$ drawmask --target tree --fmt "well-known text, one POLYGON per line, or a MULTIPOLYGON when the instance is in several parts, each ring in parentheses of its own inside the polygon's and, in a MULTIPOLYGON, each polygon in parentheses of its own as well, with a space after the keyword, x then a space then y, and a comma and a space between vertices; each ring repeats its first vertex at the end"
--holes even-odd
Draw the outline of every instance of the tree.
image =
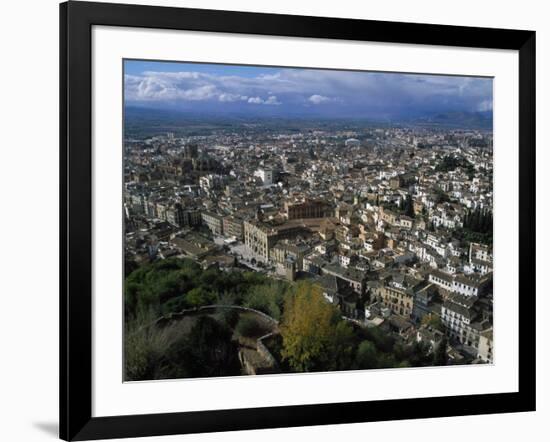
POLYGON ((432 359, 431 355, 429 351, 429 345, 421 342, 415 342, 409 346, 409 351, 406 360, 410 366, 416 367, 425 366, 431 365, 432 359))
POLYGON ((491 210, 484 210, 480 208, 477 208, 473 211, 469 211, 465 216, 463 222, 464 228, 472 232, 484 233, 488 233, 492 234, 493 220, 493 216, 491 210))
POLYGON ((125 277, 127 277, 135 270, 139 267, 135 260, 126 256, 125 258, 124 271, 125 277))
POLYGON ((421 324, 424 325, 431 327, 434 329, 444 332, 445 331, 445 327, 441 320, 441 319, 438 315, 430 313, 422 318, 421 324))
POLYGON ((404 210, 405 215, 410 217, 413 218, 415 217, 414 206, 413 200, 411 195, 409 194, 406 199, 405 201, 404 210))
POLYGON ((284 303, 285 296, 288 288, 288 284, 282 281, 271 281, 261 285, 253 285, 244 296, 243 305, 263 312, 276 319, 279 320, 284 303))
POLYGON ((321 368, 323 370, 346 370, 350 368, 353 362, 354 350, 354 338, 353 329, 349 323, 341 319, 338 312, 338 320, 333 338, 329 343, 328 352, 329 358, 321 368))
POLYGON ((436 188, 435 189, 436 200, 437 204, 438 204, 446 202, 450 202, 450 199, 447 193, 442 190, 442 189, 438 187, 436 188))
POLYGON ((378 364, 378 356, 377 351, 375 346, 371 341, 365 340, 358 346, 355 362, 355 364, 358 369, 368 369, 377 368, 378 364))
POLYGON ((148 311, 152 309, 159 313, 161 309, 161 305, 169 300, 186 292, 194 287, 197 274, 200 272, 200 268, 197 264, 190 260, 184 259, 166 259, 142 266, 135 270, 126 278, 125 291, 126 312, 128 316, 134 317, 141 311, 148 311))
POLYGON ((374 343, 377 350, 382 353, 392 353, 394 350, 395 340, 391 334, 385 332, 378 328, 371 328, 363 330, 363 333, 367 339, 374 343))
POLYGON ((124 360, 125 364, 125 381, 132 381, 158 379, 160 375, 162 357, 173 341, 174 331, 173 327, 162 328, 151 325, 156 318, 154 310, 144 311, 142 309, 131 323, 126 325, 125 330, 124 348, 125 354, 124 360))
POLYGON ((433 357, 433 365, 438 366, 442 366, 447 365, 447 340, 446 336, 443 336, 442 340, 440 341, 435 350, 433 357))
POLYGON ((190 307, 190 305, 187 299, 186 295, 182 295, 172 298, 162 305, 162 313, 166 315, 167 314, 175 312, 179 312, 190 307))
POLYGON ((190 306, 197 307, 206 305, 210 304, 215 301, 216 295, 206 289, 202 287, 196 287, 188 292, 185 298, 187 302, 190 306))
POLYGON ((184 335, 173 343, 165 355, 164 368, 161 378, 224 376, 240 373, 236 347, 231 340, 232 333, 230 329, 209 316, 199 316, 190 331, 188 336, 184 335))
POLYGON ((287 298, 281 326, 281 333, 283 340, 282 356, 295 371, 305 372, 309 371, 330 370, 341 368, 350 363, 352 349, 351 340, 353 332, 350 325, 341 319, 338 309, 324 300, 319 288, 306 281, 298 285, 295 293, 287 298))
POLYGON ((463 228, 456 231, 456 235, 465 245, 469 242, 478 242, 486 244, 492 244, 493 236, 493 215, 491 210, 487 209, 476 208, 472 211, 468 211, 464 217, 463 222, 463 228))

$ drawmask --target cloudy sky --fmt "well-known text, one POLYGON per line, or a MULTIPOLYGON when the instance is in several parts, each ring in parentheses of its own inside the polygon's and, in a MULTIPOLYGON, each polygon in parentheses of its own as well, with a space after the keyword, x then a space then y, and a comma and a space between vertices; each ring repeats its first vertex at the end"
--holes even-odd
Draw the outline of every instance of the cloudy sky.
POLYGON ((155 108, 177 109, 185 111, 285 116, 300 115, 341 117, 391 118, 425 116, 445 112, 483 112, 492 110, 492 79, 468 77, 327 70, 222 65, 216 64, 151 62, 125 60, 125 102, 127 106, 139 106, 155 108))

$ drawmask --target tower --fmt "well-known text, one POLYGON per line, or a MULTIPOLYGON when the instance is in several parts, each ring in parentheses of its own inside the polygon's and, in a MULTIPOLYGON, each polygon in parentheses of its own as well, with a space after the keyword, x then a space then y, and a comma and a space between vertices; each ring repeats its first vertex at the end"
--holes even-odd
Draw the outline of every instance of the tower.
POLYGON ((285 260, 285 275, 288 280, 292 282, 295 281, 296 277, 296 263, 294 259, 288 258, 286 259, 285 260))
POLYGON ((194 159, 198 157, 198 148, 196 144, 189 144, 184 147, 184 158, 187 159, 194 159))

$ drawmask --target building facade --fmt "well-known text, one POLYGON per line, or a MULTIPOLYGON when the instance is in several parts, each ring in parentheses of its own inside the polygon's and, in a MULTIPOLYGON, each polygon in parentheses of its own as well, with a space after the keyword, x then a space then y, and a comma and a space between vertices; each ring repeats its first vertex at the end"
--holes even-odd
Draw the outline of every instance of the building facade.
POLYGON ((332 215, 330 207, 325 201, 307 200, 299 203, 293 203, 285 202, 284 207, 284 211, 286 218, 290 220, 302 218, 320 218, 332 215))
POLYGON ((202 212, 202 221, 209 229, 214 235, 223 235, 223 218, 219 215, 212 212, 202 212))

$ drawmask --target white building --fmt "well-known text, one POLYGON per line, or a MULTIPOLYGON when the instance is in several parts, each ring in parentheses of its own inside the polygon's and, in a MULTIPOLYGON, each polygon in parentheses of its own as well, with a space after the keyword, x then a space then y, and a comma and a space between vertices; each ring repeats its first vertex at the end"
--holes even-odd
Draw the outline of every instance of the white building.
POLYGON ((273 183, 273 170, 264 168, 260 168, 262 169, 259 169, 254 172, 254 176, 259 177, 262 182, 263 185, 272 185, 273 183))
POLYGON ((429 274, 428 278, 429 282, 436 284, 441 287, 454 293, 470 298, 476 298, 483 294, 490 285, 492 281, 492 274, 489 273, 480 277, 476 275, 467 276, 462 274, 452 274, 436 269, 429 274))
POLYGON ((478 351, 478 357, 482 360, 487 363, 493 363, 493 332, 492 328, 484 331, 480 333, 478 351))
POLYGON ((209 191, 222 188, 224 182, 224 178, 220 175, 211 174, 200 177, 199 182, 200 187, 204 192, 209 193, 209 191))

